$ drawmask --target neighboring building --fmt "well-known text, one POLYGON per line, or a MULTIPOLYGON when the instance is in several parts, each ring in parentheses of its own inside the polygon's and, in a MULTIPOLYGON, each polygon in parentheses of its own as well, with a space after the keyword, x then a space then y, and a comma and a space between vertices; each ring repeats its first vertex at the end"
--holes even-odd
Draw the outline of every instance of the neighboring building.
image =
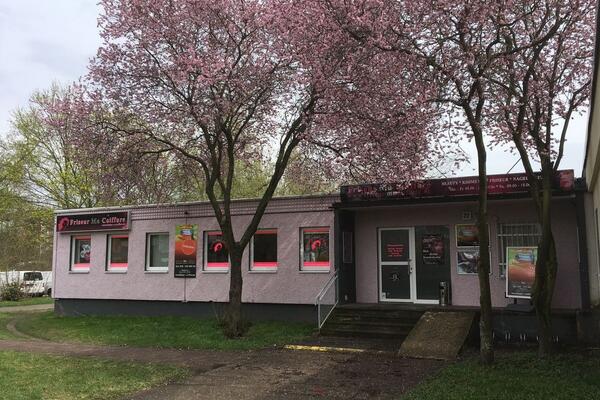
POLYGON ((600 72, 599 68, 600 58, 600 41, 598 37, 600 30, 600 19, 597 19, 595 53, 592 80, 592 91, 589 112, 585 158, 582 175, 585 180, 589 194, 585 197, 585 205, 587 220, 587 235, 589 267, 589 293, 592 307, 600 305, 600 214, 600 184, 599 180, 600 170, 600 104, 599 97, 600 72))
MULTIPOLYGON (((415 181, 407 187, 393 184, 345 186, 338 195, 274 198, 269 205, 256 234, 243 259, 243 298, 246 314, 252 318, 309 320, 316 321, 318 296, 326 285, 336 281, 340 303, 400 304, 438 304, 440 281, 449 283, 451 305, 479 307, 479 289, 476 268, 478 253, 478 235, 475 223, 477 207, 477 177, 415 181)), ((71 315, 80 313, 212 315, 228 299, 229 277, 228 257, 210 204, 201 202, 170 205, 140 206, 56 211, 57 230, 54 246, 54 294, 57 312, 71 315)), ((523 174, 489 176, 490 200, 491 284, 493 306, 499 310, 512 303, 528 304, 527 296, 533 277, 531 252, 539 237, 539 227, 528 191, 527 180, 523 174), (507 254, 513 259, 514 273, 507 284, 506 274, 507 254)), ((583 201, 584 189, 579 189, 572 171, 559 171, 552 214, 559 266, 553 307, 573 313, 584 306, 588 272, 581 251, 585 252, 583 215, 576 207, 583 201)), ((238 236, 258 205, 255 200, 237 200, 233 206, 234 223, 238 236)))

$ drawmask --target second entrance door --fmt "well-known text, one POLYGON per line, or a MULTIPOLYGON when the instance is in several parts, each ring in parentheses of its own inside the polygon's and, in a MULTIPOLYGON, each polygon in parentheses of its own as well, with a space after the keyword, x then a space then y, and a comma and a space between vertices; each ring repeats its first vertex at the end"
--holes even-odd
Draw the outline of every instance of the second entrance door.
POLYGON ((416 300, 416 291, 414 250, 414 228, 383 228, 379 229, 379 277, 380 301, 413 302, 416 300))

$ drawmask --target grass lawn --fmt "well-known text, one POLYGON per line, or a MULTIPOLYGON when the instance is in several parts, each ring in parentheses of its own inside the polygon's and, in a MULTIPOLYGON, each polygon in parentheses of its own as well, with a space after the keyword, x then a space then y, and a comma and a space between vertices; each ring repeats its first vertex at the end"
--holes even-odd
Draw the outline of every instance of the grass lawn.
POLYGON ((7 339, 18 339, 5 328, 7 324, 11 318, 15 318, 13 314, 4 313, 0 313, 0 340, 7 339))
POLYGON ((18 329, 32 336, 55 341, 152 347, 230 350, 246 350, 286 344, 306 337, 314 330, 314 326, 310 324, 275 322, 256 322, 245 337, 238 339, 226 339, 214 319, 197 319, 185 317, 151 317, 103 316, 59 317, 50 312, 39 313, 24 315, 17 322, 18 329))
POLYGON ((18 301, 0 301, 0 308, 3 307, 22 306, 31 305, 48 304, 52 304, 54 300, 49 297, 45 296, 43 297, 37 297, 25 298, 18 301))
POLYGON ((87 358, 77 358, 31 354, 7 351, 0 351, 0 397, 4 400, 15 400, 58 399, 62 400, 79 399, 115 399, 171 381, 184 378, 187 374, 186 369, 165 365, 118 362, 87 358))
POLYGON ((533 352, 526 352, 506 352, 497 354, 497 361, 494 367, 486 368, 479 365, 476 359, 450 365, 406 395, 403 400, 429 399, 451 400, 490 399, 494 400, 519 399, 537 400, 548 399, 600 399, 600 355, 562 354, 547 362, 538 360, 533 352))

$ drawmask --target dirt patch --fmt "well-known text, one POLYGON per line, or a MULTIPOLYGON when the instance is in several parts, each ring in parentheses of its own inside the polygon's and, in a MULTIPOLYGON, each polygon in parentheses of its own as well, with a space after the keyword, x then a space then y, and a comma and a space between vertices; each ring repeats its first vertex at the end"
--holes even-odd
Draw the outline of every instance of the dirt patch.
POLYGON ((126 361, 164 363, 184 366, 191 369, 191 377, 183 382, 176 382, 148 391, 136 394, 131 400, 150 400, 167 399, 172 400, 205 399, 217 400, 234 399, 246 400, 307 399, 390 399, 398 397, 446 364, 442 361, 409 359, 386 354, 367 354, 329 353, 275 349, 255 351, 222 351, 159 349, 93 345, 20 340, 0 340, 0 350, 9 350, 82 357, 95 357, 126 361))
POLYGON ((403 358, 387 355, 359 354, 345 360, 339 360, 331 367, 323 369, 320 373, 312 375, 300 380, 279 387, 277 391, 265 399, 273 400, 282 398, 291 399, 323 398, 328 399, 396 399, 431 374, 436 372, 446 364, 442 362, 433 360, 422 360, 403 358))
POLYGON ((228 399, 253 400, 306 399, 389 399, 396 398, 445 365, 442 361, 403 359, 397 357, 362 354, 358 355, 301 351, 266 350, 253 353, 246 361, 228 364, 195 375, 185 381, 137 394, 131 400, 151 400, 168 399, 172 400, 203 399, 223 400, 228 399))

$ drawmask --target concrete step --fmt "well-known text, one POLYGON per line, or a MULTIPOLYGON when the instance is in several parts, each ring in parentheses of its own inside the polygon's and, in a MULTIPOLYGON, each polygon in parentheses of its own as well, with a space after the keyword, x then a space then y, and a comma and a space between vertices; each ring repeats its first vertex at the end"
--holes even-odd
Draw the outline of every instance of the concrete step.
POLYGON ((354 308, 344 307, 340 307, 335 309, 319 332, 323 336, 363 337, 376 338, 396 338, 400 339, 406 337, 418 321, 424 311, 418 310, 407 310, 391 308, 369 307, 354 308))
POLYGON ((321 336, 346 337, 380 338, 386 338, 403 339, 407 336, 409 332, 384 329, 379 328, 373 329, 368 329, 364 327, 358 328, 353 326, 351 327, 323 327, 320 332, 321 336))

